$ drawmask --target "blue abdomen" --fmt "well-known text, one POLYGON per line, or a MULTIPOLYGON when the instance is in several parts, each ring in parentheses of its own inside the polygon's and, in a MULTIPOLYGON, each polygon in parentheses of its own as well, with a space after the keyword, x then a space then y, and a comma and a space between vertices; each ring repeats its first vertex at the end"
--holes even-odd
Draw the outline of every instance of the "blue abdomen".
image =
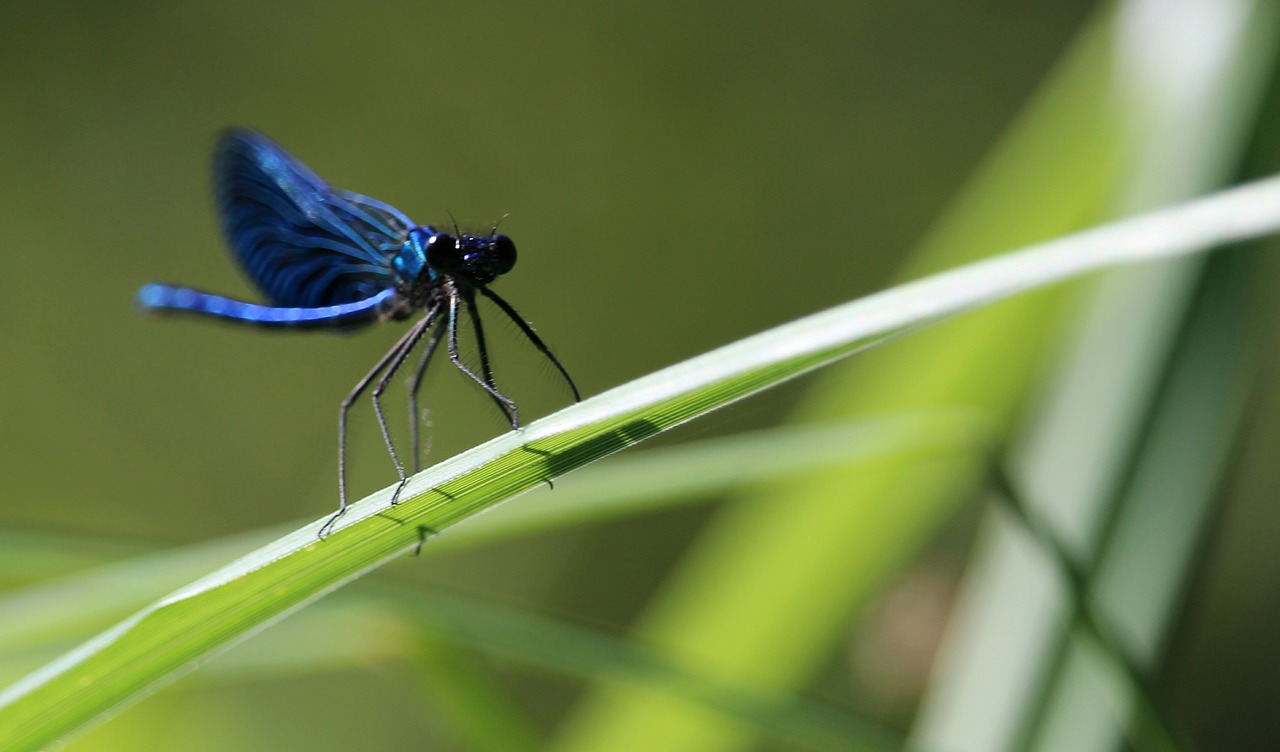
POLYGON ((284 307, 268 306, 241 301, 188 288, 153 283, 143 286, 136 295, 136 303, 145 310, 177 312, 208 316, 256 326, 283 328, 326 328, 345 327, 374 322, 392 303, 395 290, 385 290, 367 298, 349 303, 317 307, 284 307))

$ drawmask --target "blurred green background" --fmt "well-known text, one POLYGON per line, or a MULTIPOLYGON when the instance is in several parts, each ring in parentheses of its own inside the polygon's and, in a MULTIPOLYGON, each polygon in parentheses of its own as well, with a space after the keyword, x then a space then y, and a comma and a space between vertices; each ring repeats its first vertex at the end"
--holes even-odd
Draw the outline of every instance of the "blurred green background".
MULTIPOLYGON (((990 151, 1096 10, 1094 2, 859 2, 821 4, 51 3, 0 7, 0 199, 6 267, 0 278, 0 410, 5 488, 0 527, 13 550, 39 551, 46 539, 66 560, 34 568, 15 558, 0 575, 14 587, 92 562, 320 517, 336 505, 336 414, 339 400, 398 336, 392 324, 353 335, 271 333, 137 315, 130 303, 137 286, 154 279, 252 298, 253 292, 226 252, 211 209, 208 168, 216 131, 232 123, 263 130, 335 185, 388 201, 418 221, 486 226, 499 217, 520 248, 520 265, 495 288, 536 324, 587 396, 715 346, 889 285, 912 247, 990 151)), ((71 744, 70 749, 473 749, 477 743, 436 703, 408 688, 434 664, 369 655, 364 662, 275 671, 233 680, 186 679, 71 744)), ((1259 715, 1280 699, 1280 646, 1266 627, 1280 611, 1268 546, 1280 529, 1268 460, 1280 446, 1276 393, 1262 375, 1247 400, 1254 408, 1211 519, 1223 523, 1203 557, 1194 603, 1207 604, 1184 630, 1170 695, 1198 738, 1232 742, 1217 749, 1273 748, 1280 728, 1259 715)), ((466 595, 614 634, 626 632, 715 509, 702 505, 393 565, 378 576, 411 589, 466 595)), ((904 730, 915 708, 977 525, 977 503, 943 519, 943 530, 857 622, 805 692, 834 708, 904 730), (883 640, 919 633, 883 664, 883 640)), ((504 430, 500 416, 465 378, 442 366, 427 381, 432 458, 447 457, 504 430)), ((541 734, 552 735, 584 690, 581 683, 470 652, 541 734)), ((556 375, 508 326, 494 326, 497 374, 532 418, 566 401, 556 375)), ((733 407, 654 443, 675 444, 779 424, 812 383, 804 380, 733 407)), ((352 491, 357 498, 394 480, 367 404, 353 416, 352 491)), ((1274 355, 1265 325, 1250 345, 1265 365, 1274 355)), ((354 624, 323 637, 380 644, 354 624)), ((1253 170, 1273 169, 1265 145, 1250 150, 1253 170)))
MULTIPOLYGON (((179 543, 319 513, 332 506, 337 402, 398 335, 389 329, 352 336, 270 334, 136 316, 130 298, 141 283, 162 279, 245 296, 253 294, 225 250, 211 208, 208 162, 216 132, 228 124, 248 124, 272 136, 334 184, 388 200, 420 222, 490 223, 499 216, 521 249, 520 265, 496 288, 540 328, 588 394, 796 316, 875 290, 1044 73, 1086 9, 1055 2, 972 14, 962 3, 912 9, 889 3, 823 7, 638 5, 542 7, 498 4, 145 5, 84 3, 5 11, 2 78, 5 224, 12 265, 5 275, 5 413, 13 523, 82 525, 104 532, 179 543)), ((501 418, 459 377, 442 369, 429 383, 435 453, 445 456, 502 430, 501 418)), ((499 324, 498 371, 533 415, 564 402, 560 386, 534 354, 499 324)), ((369 411, 356 417, 356 489, 381 488, 390 469, 369 411)), ((717 418, 736 427, 766 424, 781 409, 762 400, 717 418)))

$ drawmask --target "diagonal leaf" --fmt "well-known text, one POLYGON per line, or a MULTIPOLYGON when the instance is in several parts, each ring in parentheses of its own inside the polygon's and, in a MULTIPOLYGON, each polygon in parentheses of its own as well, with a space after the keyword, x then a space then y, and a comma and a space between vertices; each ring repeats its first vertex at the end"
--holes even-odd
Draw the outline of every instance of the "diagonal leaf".
POLYGON ((314 522, 173 593, 0 692, 0 749, 34 751, 70 734, 298 608, 418 545, 421 531, 442 531, 552 478, 763 389, 927 324, 1031 289, 1117 265, 1177 256, 1280 230, 1280 179, 1272 178, 1144 216, 1039 245, 896 287, 761 333, 622 386, 469 450, 412 478, 397 508, 389 508, 390 488, 356 504, 323 542, 315 539, 323 521, 314 522))
MULTIPOLYGON (((991 426, 970 411, 936 410, 926 414, 912 414, 810 426, 789 426, 651 451, 587 469, 555 489, 539 488, 516 504, 505 505, 435 540, 423 554, 436 554, 550 530, 648 512, 677 505, 708 501, 709 494, 749 482, 787 477, 825 467, 857 465, 890 456, 926 456, 971 450, 990 438, 991 426)), ((93 542, 77 537, 11 533, 0 544, 19 552, 0 562, 0 580, 7 575, 45 581, 0 595, 0 682, 27 673, 15 666, 39 666, 46 651, 55 655, 77 640, 123 618, 150 602, 157 592, 179 587, 246 549, 266 544, 292 527, 274 527, 172 550, 158 551, 107 564, 85 552, 93 542), (54 577, 70 560, 101 565, 71 575, 54 577)))
MULTIPOLYGON (((849 620, 972 492, 981 475, 984 454, 977 450, 942 460, 886 459, 866 467, 818 470, 787 484, 762 484, 737 495, 705 529, 632 632, 689 663, 791 689, 806 684, 846 639, 849 620)), ((1111 9, 1104 4, 1080 32, 1031 101, 909 257, 902 279, 956 266, 995 251, 1065 234, 1102 221, 1118 187, 1129 179, 1132 144, 1143 137, 1114 95, 1115 40, 1111 9)), ((1022 297, 943 326, 872 356, 830 369, 812 387, 795 416, 799 422, 957 404, 980 412, 1001 435, 1008 430, 1055 341, 1072 291, 1060 289, 1022 297)), ((747 749, 753 742, 751 731, 705 709, 603 675, 563 728, 555 748, 560 752, 662 748, 713 750, 747 749)))
MULTIPOLYGON (((1249 15, 1250 2, 1126 2, 1102 4, 1025 111, 915 253, 908 274, 959 264, 981 249, 1017 245, 1104 220, 1123 195, 1132 211, 1209 191, 1230 168, 1268 58, 1267 17, 1249 15), (1124 90, 1133 56, 1142 57, 1162 74, 1124 90), (1138 205, 1131 201, 1137 186, 1161 186, 1163 199, 1138 205), (1149 105, 1153 96, 1178 100, 1182 119, 1149 105), (1142 23, 1119 24, 1118 17, 1139 9, 1146 13, 1142 23), (1204 24, 1213 9, 1240 23, 1204 24), (1159 145, 1163 160, 1141 160, 1159 145), (1210 42, 1209 49, 1188 42, 1194 38, 1210 42)), ((632 631, 690 664, 768 682, 779 689, 804 686, 847 642, 849 621, 982 483, 986 457, 976 453, 950 462, 889 460, 865 467, 814 472, 790 484, 769 484, 734 500, 706 528, 632 631)), ((951 404, 980 409, 1003 434, 1009 431, 1043 375, 1044 356, 1056 346, 1065 295, 1038 293, 954 322, 874 356, 828 371, 800 406, 798 421, 951 404)), ((753 731, 700 707, 604 675, 563 729, 558 752, 663 748, 735 751, 753 746, 753 731)), ((961 695, 985 712, 1004 714, 1015 704, 992 698, 984 685, 961 695)), ((985 667, 1018 665, 1005 650, 1019 642, 993 638, 995 657, 985 667)), ((1154 281, 1159 270, 1128 275, 1154 281)), ((995 749, 961 743, 956 748, 995 749)))

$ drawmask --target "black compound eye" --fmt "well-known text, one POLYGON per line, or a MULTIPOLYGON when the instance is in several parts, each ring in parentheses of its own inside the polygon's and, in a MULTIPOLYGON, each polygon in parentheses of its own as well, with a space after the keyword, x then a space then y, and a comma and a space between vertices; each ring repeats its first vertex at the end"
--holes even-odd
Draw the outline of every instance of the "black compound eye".
POLYGON ((517 256, 515 244, 508 236, 499 234, 492 237, 489 242, 490 267, 494 275, 501 275, 510 271, 514 266, 517 256))
POLYGON ((451 235, 444 233, 440 233, 431 237, 426 246, 426 252, 427 264, 437 271, 448 274, 454 274, 460 270, 463 260, 457 239, 451 235))

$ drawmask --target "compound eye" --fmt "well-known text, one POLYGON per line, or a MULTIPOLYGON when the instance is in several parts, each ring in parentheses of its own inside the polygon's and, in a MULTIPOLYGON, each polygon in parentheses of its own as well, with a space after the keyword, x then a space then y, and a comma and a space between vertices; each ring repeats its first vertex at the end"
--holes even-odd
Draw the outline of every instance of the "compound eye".
POLYGON ((490 267, 495 276, 505 274, 513 268, 517 257, 516 248, 512 240, 507 235, 494 235, 489 242, 490 267))
POLYGON ((446 233, 440 233, 431 237, 426 246, 426 253, 427 263, 436 271, 447 274, 455 274, 460 270, 463 260, 457 239, 446 233))

